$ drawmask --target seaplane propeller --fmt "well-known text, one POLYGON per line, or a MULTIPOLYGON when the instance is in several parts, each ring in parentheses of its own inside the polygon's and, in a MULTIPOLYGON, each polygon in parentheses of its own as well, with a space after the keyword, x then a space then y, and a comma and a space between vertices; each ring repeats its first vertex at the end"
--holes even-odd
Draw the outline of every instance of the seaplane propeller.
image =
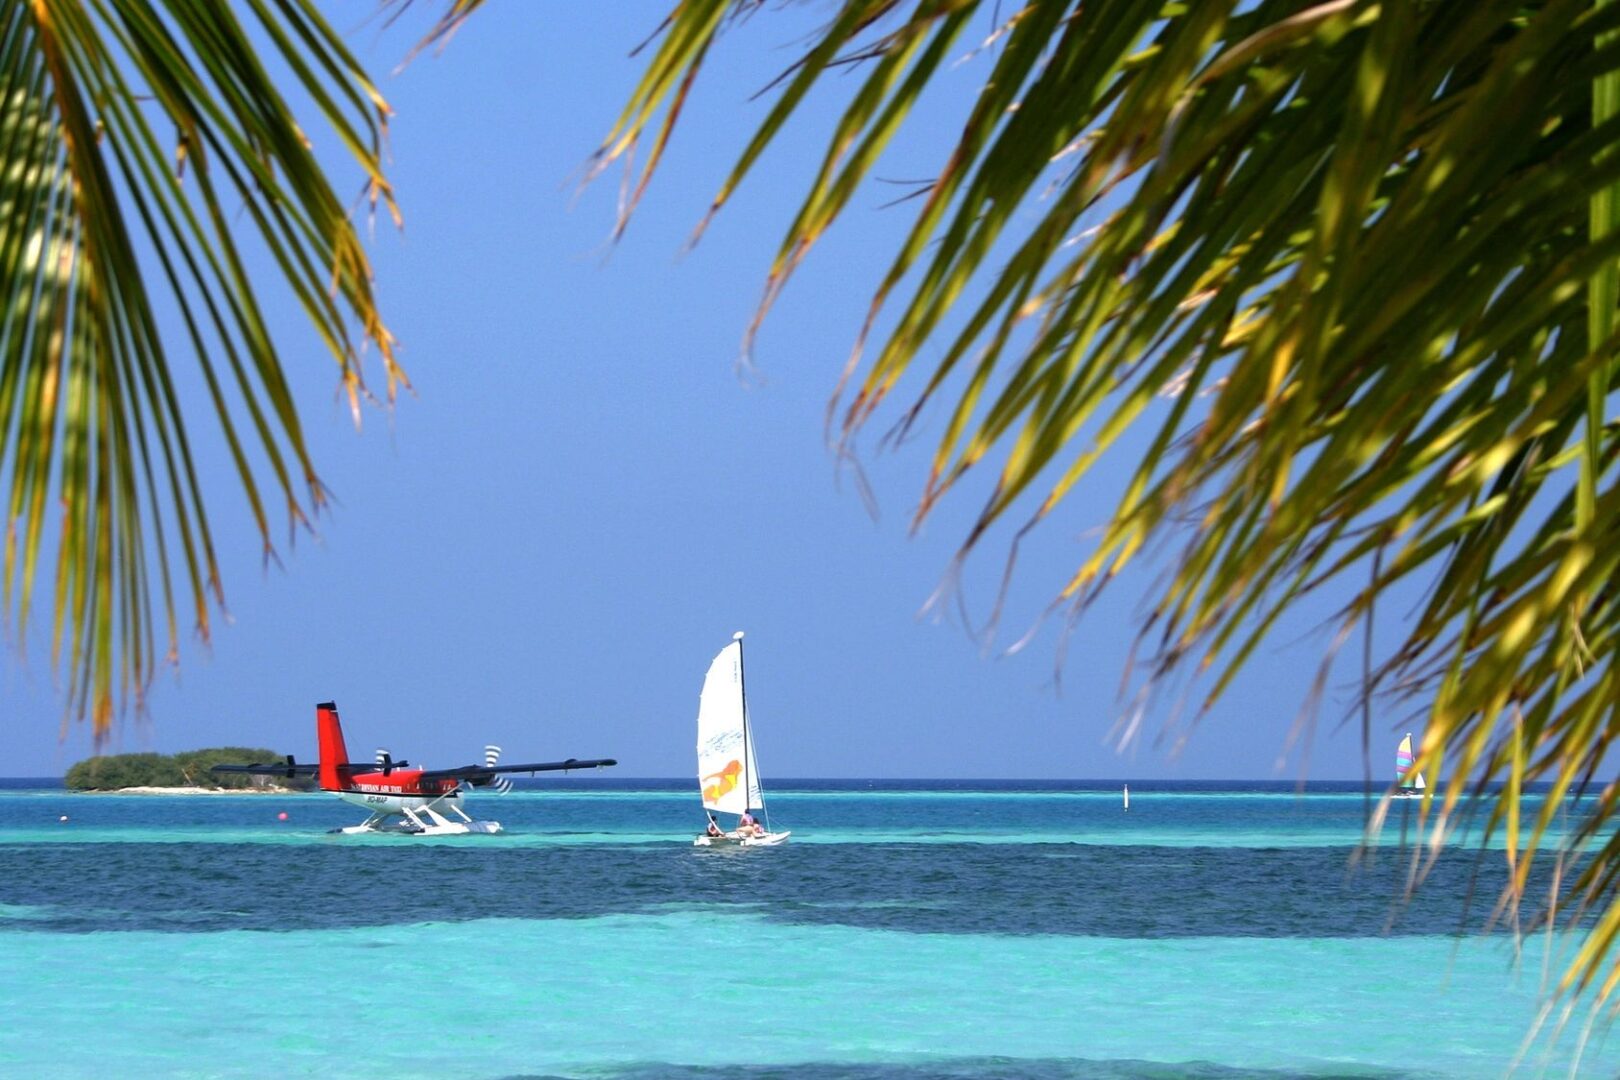
POLYGON ((375 760, 376 764, 380 769, 384 776, 390 775, 395 767, 395 764, 389 751, 383 748, 378 748, 375 753, 375 760))
MULTIPOLYGON (((493 745, 485 745, 485 764, 487 768, 493 769, 497 766, 502 750, 501 746, 493 745)), ((513 787, 511 780, 503 775, 496 775, 490 783, 500 795, 508 793, 513 787)))

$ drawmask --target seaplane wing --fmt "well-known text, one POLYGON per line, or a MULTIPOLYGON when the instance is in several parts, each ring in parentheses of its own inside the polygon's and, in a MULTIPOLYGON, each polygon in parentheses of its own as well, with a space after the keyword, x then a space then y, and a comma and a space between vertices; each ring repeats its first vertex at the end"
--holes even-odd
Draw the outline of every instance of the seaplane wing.
MULTIPOLYGON (((318 775, 319 764, 296 763, 289 755, 287 762, 279 764, 254 763, 242 765, 238 764, 221 764, 212 766, 210 771, 288 777, 318 775)), ((340 770, 351 773, 362 771, 382 771, 379 767, 365 763, 339 765, 340 770)), ((389 769, 408 766, 408 761, 392 762, 389 769)))
POLYGON ((284 763, 272 764, 261 763, 243 764, 218 764, 211 767, 211 772, 232 773, 241 773, 257 775, 293 777, 300 776, 315 776, 318 770, 318 764, 298 764, 290 754, 284 763))
POLYGON ((449 769, 423 771, 420 778, 425 781, 448 779, 461 781, 475 787, 484 786, 492 782, 498 774, 513 773, 525 773, 531 775, 541 772, 607 767, 617 765, 616 759, 590 759, 586 760, 570 758, 564 761, 497 765, 470 765, 449 769))

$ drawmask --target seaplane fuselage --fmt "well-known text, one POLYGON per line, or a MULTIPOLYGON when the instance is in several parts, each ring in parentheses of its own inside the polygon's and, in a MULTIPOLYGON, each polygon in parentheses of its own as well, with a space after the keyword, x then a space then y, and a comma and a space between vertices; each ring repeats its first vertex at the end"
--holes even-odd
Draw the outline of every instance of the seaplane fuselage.
POLYGON ((407 810, 418 811, 432 805, 461 799, 460 781, 446 779, 422 778, 420 769, 395 770, 387 776, 380 772, 353 776, 348 786, 334 791, 341 799, 375 813, 398 815, 407 810))

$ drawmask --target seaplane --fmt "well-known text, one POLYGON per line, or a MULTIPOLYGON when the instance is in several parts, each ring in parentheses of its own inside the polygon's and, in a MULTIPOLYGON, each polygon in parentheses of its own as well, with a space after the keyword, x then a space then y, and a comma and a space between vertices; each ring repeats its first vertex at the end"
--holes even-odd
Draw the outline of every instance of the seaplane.
POLYGON ((336 705, 331 701, 316 704, 316 719, 319 761, 315 764, 299 763, 289 754, 284 762, 213 766, 213 771, 284 777, 315 776, 321 788, 371 812, 363 823, 331 831, 348 834, 383 832, 422 835, 494 834, 503 831, 499 822, 474 820, 460 806, 462 792, 473 788, 492 787, 503 795, 512 785, 506 774, 552 772, 616 766, 616 759, 573 759, 541 763, 499 764, 500 746, 486 746, 484 763, 445 769, 412 768, 407 760, 395 761, 387 750, 378 749, 374 762, 350 762, 336 705))

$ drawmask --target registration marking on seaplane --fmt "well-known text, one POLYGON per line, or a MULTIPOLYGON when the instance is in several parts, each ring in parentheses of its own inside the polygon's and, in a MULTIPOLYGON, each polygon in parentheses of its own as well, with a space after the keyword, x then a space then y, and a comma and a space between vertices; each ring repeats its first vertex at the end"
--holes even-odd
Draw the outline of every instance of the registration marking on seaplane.
POLYGON ((512 787, 507 775, 608 767, 616 764, 616 759, 572 759, 539 763, 499 764, 500 746, 486 746, 484 763, 445 769, 411 768, 408 761, 394 761, 388 751, 378 749, 374 763, 350 762, 336 706, 326 701, 315 706, 319 757, 317 764, 299 764, 290 754, 283 763, 214 766, 214 771, 288 777, 316 776, 321 789, 335 793, 343 800, 372 811, 363 823, 333 831, 343 833, 394 832, 415 835, 491 834, 502 831, 499 822, 472 819, 460 806, 463 791, 488 786, 503 794, 512 787))

